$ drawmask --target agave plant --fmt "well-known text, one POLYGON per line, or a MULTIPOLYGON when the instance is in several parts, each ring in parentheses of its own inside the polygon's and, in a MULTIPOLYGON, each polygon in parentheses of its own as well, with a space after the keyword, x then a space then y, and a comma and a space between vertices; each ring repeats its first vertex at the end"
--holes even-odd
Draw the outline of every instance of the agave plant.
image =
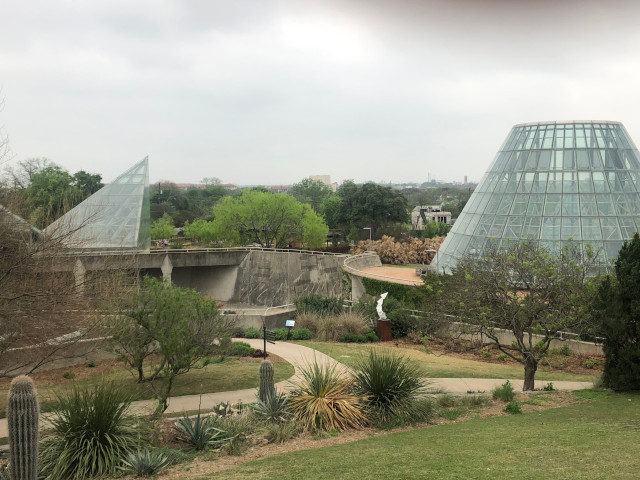
POLYGON ((280 424, 285 422, 290 417, 291 413, 288 403, 289 401, 289 396, 283 393, 275 391, 267 396, 263 402, 258 396, 256 399, 257 403, 252 407, 256 415, 266 421, 280 424))
POLYGON ((130 452, 122 462, 123 463, 122 470, 132 473, 139 477, 145 477, 153 475, 163 469, 172 464, 171 458, 158 451, 151 451, 147 449, 143 449, 134 452, 130 452))
POLYGON ((313 363, 305 365, 300 369, 302 379, 296 384, 289 397, 289 404, 293 414, 293 420, 298 423, 302 430, 342 430, 361 427, 365 425, 367 421, 360 408, 361 404, 361 398, 350 391, 350 378, 334 364, 325 364, 319 365, 315 360, 313 363))
POLYGON ((199 414, 191 419, 186 413, 176 421, 176 426, 182 440, 192 445, 196 450, 201 451, 208 447, 212 447, 217 448, 227 443, 230 439, 225 436, 225 431, 214 427, 210 417, 199 414))

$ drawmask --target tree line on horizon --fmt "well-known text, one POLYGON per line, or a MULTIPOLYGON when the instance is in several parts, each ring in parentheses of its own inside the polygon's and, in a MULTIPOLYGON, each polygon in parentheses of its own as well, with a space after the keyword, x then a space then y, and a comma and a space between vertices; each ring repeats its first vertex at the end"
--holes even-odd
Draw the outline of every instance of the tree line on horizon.
MULTIPOLYGON (((186 235, 208 245, 213 239, 225 244, 256 243, 266 246, 285 245, 301 242, 312 248, 321 247, 326 241, 326 229, 339 230, 343 240, 356 241, 368 238, 370 228, 372 239, 380 239, 383 234, 398 237, 413 235, 420 237, 437 235, 441 230, 426 229, 422 232, 412 232, 409 222, 410 210, 416 205, 430 205, 443 204, 444 209, 452 212, 454 219, 460 213, 470 193, 466 190, 448 187, 424 189, 414 188, 400 190, 370 182, 358 184, 350 180, 345 181, 336 192, 321 181, 306 178, 292 185, 288 194, 277 194, 262 186, 231 190, 222 186, 216 177, 205 178, 206 188, 184 190, 171 182, 159 182, 150 186, 151 217, 154 227, 155 238, 173 237, 173 228, 183 228, 186 235), (261 210, 273 213, 275 220, 257 213, 261 210)), ((45 158, 31 158, 4 169, 0 182, 0 203, 39 228, 43 228, 104 186, 101 175, 81 170, 72 174, 62 167, 45 158)))

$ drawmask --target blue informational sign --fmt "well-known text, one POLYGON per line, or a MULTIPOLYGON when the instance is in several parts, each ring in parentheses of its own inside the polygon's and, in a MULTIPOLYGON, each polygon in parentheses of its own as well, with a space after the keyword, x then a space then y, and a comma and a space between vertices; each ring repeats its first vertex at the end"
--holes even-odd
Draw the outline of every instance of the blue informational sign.
POLYGON ((295 320, 286 320, 285 326, 288 327, 294 327, 295 325, 295 320))

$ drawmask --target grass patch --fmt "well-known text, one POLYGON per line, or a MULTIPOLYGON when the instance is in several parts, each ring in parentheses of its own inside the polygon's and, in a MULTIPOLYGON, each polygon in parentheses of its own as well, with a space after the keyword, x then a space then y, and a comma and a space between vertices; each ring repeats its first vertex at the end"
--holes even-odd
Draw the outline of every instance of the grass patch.
POLYGON ((611 395, 611 392, 601 390, 586 389, 580 390, 573 392, 578 398, 589 399, 596 399, 605 398, 611 395))
POLYGON ((551 409, 534 414, 515 415, 487 418, 476 418, 462 422, 400 432, 341 445, 277 455, 260 461, 252 461, 236 468, 198 477, 202 479, 244 480, 248 478, 290 480, 303 478, 384 479, 410 478, 415 479, 504 479, 539 480, 563 478, 616 479, 637 479, 640 444, 640 395, 611 395, 573 406, 551 409), (524 468, 523 459, 528 459, 524 468))
MULTIPOLYGON (((220 363, 212 363, 201 369, 193 370, 186 374, 176 378, 172 391, 172 397, 178 396, 229 391, 259 387, 259 361, 250 361, 234 359, 227 359, 220 363)), ((148 400, 153 398, 153 391, 149 384, 138 384, 130 372, 123 367, 76 383, 82 386, 98 384, 103 379, 122 386, 131 396, 133 401, 140 400, 148 400)), ((70 382, 66 382, 62 385, 37 387, 42 412, 50 411, 50 405, 55 393, 63 391, 69 386, 70 382)), ((291 364, 278 362, 274 364, 274 383, 290 378, 294 373, 294 368, 291 364)), ((8 389, 0 389, 0 418, 6 418, 6 412, 8 389)))
MULTIPOLYGON (((425 375, 434 378, 487 378, 500 379, 505 378, 522 379, 524 374, 523 365, 490 363, 463 359, 450 355, 437 356, 426 353, 420 350, 408 349, 401 349, 402 354, 417 365, 425 375)), ((350 367, 355 366, 359 355, 367 355, 370 349, 379 348, 385 349, 390 347, 383 345, 359 344, 344 344, 310 341, 300 341, 299 344, 315 349, 350 367)), ((548 367, 539 366, 536 376, 536 382, 558 381, 580 381, 593 382, 597 376, 548 371, 548 367)))

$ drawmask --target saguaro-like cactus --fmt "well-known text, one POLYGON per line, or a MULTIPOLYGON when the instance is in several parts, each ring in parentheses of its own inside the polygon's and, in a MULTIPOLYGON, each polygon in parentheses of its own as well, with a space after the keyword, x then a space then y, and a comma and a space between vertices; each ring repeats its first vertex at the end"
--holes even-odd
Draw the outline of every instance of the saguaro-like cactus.
POLYGON ((267 360, 263 360, 260 365, 260 383, 258 395, 262 401, 266 401, 267 397, 275 393, 274 380, 274 371, 273 364, 267 360))
POLYGON ((19 376, 12 381, 9 393, 7 415, 10 456, 11 478, 15 480, 37 480, 37 474, 39 411, 39 407, 36 396, 36 390, 33 382, 29 377, 19 376))

